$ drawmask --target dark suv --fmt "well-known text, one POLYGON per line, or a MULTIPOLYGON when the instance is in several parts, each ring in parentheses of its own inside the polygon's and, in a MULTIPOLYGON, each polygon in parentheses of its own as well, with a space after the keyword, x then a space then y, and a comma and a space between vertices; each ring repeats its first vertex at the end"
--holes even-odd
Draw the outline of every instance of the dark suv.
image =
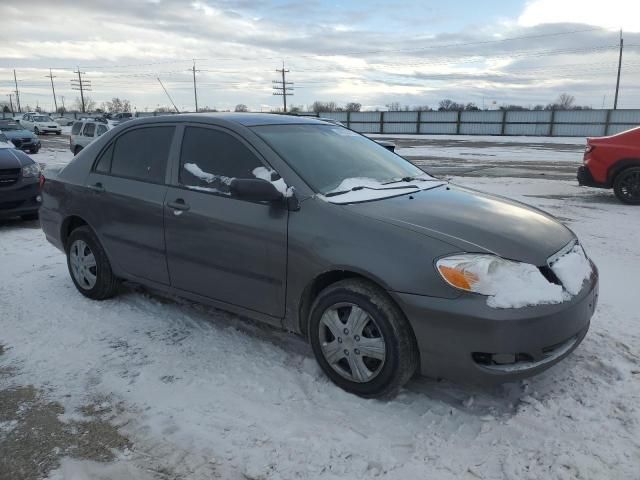
POLYGON ((40 191, 43 180, 40 167, 37 163, 21 151, 13 148, 0 148, 0 218, 6 218, 19 216, 26 220, 32 220, 38 218, 38 211, 41 201, 40 191))

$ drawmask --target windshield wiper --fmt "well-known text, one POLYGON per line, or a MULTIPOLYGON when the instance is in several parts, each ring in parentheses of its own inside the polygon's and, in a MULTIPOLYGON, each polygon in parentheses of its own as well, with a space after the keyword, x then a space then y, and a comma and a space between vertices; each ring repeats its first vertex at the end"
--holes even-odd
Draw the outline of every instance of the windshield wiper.
POLYGON ((346 190, 330 192, 323 195, 326 197, 331 197, 347 193, 364 189, 368 189, 378 191, 384 191, 397 189, 420 188, 415 185, 409 185, 407 186, 402 186, 381 188, 377 188, 369 186, 356 186, 350 189, 346 190))
POLYGON ((431 181, 435 179, 429 178, 425 178, 421 176, 407 176, 402 178, 401 178, 382 183, 382 185, 386 185, 396 183, 404 182, 421 181, 431 181))

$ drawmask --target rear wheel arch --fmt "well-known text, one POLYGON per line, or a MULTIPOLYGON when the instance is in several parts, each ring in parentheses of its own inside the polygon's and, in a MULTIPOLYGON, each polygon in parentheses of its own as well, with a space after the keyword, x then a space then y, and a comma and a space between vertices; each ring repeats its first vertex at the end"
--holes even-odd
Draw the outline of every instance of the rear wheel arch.
POLYGON ((62 222, 60 236, 61 241, 65 248, 69 237, 72 232, 76 229, 83 226, 87 226, 90 228, 89 224, 82 218, 79 216, 73 215, 68 217, 62 222))
POLYGON ((628 159, 624 159, 617 162, 609 169, 608 176, 608 183, 611 188, 614 183, 617 176, 621 173, 628 168, 635 167, 640 167, 640 158, 630 158, 628 159))

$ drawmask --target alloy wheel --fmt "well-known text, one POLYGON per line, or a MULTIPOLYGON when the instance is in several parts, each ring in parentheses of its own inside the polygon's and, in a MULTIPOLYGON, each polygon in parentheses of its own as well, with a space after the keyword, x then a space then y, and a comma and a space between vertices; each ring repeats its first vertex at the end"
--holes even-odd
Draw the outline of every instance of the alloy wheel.
POLYGON ((95 286, 97 279, 97 266, 95 256, 87 244, 82 240, 75 240, 71 246, 69 252, 69 257, 72 274, 78 285, 85 290, 90 290, 95 286))
POLYGON ((625 175, 620 181, 619 184, 619 190, 622 196, 627 200, 634 203, 640 202, 640 171, 635 170, 625 175))
POLYGON ((358 383, 369 382, 379 374, 384 364, 386 355, 386 345, 380 329, 373 317, 368 314, 364 309, 353 303, 337 303, 326 309, 319 322, 319 337, 321 350, 325 359, 334 371, 348 380, 358 383))

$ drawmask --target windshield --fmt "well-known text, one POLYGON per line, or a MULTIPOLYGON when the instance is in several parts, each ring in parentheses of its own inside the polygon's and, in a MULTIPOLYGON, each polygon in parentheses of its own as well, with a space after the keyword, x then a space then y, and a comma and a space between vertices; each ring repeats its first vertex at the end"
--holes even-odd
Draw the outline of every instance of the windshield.
POLYGON ((0 130, 4 131, 17 130, 21 130, 24 128, 15 123, 0 123, 0 130))
POLYGON ((268 125, 253 127, 253 131, 269 144, 315 191, 324 194, 346 190, 361 186, 380 187, 382 183, 392 182, 413 177, 430 178, 424 172, 406 160, 365 137, 343 127, 331 125, 268 125))
POLYGON ((34 116, 33 119, 36 122, 52 122, 53 120, 48 116, 34 116))

